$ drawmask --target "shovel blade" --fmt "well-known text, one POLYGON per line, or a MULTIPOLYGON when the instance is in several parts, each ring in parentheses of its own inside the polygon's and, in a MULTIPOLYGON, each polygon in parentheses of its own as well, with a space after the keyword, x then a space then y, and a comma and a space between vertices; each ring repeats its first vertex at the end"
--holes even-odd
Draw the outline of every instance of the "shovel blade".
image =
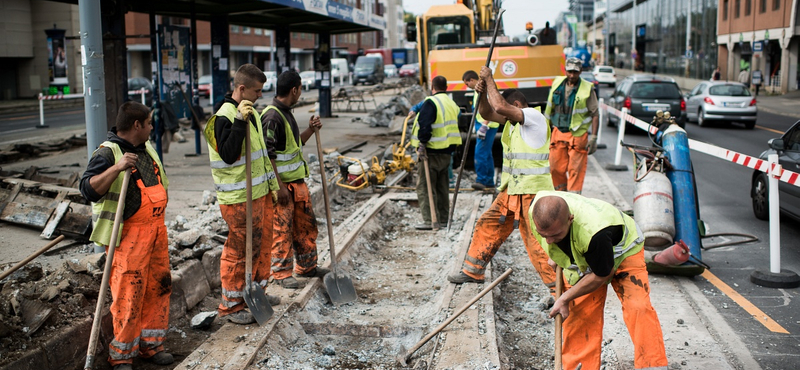
POLYGON ((357 299, 357 295, 352 281, 350 277, 340 272, 332 271, 324 276, 323 281, 332 303, 336 305, 356 301, 357 299))
POLYGON ((244 289, 244 299, 252 314, 260 326, 264 326, 273 315, 274 312, 263 289, 257 284, 249 284, 249 286, 244 289))

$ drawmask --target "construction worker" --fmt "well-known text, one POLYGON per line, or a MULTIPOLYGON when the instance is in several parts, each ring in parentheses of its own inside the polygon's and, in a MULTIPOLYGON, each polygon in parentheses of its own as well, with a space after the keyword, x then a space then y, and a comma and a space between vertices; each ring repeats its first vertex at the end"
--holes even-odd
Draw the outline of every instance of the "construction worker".
POLYGON ((273 241, 271 257, 273 278, 284 288, 295 289, 300 287, 299 283, 292 275, 292 270, 300 277, 322 277, 329 270, 317 267, 317 257, 316 240, 318 231, 309 191, 304 179, 309 176, 308 166, 303 157, 302 147, 314 133, 314 128, 321 128, 322 124, 318 116, 311 116, 308 127, 301 133, 291 110, 292 106, 297 103, 302 93, 302 83, 300 75, 294 71, 286 71, 277 76, 276 95, 271 104, 262 111, 261 120, 269 159, 277 172, 279 188, 277 205, 274 209, 273 226, 273 241))
MULTIPOLYGON (((220 273, 222 288, 222 301, 218 309, 219 315, 237 324, 248 324, 256 321, 253 315, 245 310, 244 293, 245 286, 246 230, 246 154, 245 140, 246 130, 250 130, 251 146, 252 206, 252 221, 253 281, 265 288, 270 276, 270 255, 273 237, 272 228, 273 202, 278 186, 271 162, 266 157, 266 147, 263 137, 260 116, 253 108, 253 104, 261 95, 262 87, 266 80, 264 73, 254 64, 244 64, 234 74, 234 90, 225 97, 219 110, 209 120, 204 130, 204 135, 208 144, 212 175, 222 216, 229 228, 228 238, 224 244, 220 264, 220 273)), ((268 296, 271 305, 281 303, 278 297, 268 296)))
POLYGON ((632 339, 634 350, 634 368, 639 369, 667 369, 668 365, 662 332, 657 314, 651 304, 649 293, 650 289, 643 250, 644 236, 632 218, 605 202, 565 192, 548 191, 538 193, 529 212, 533 227, 533 233, 549 256, 549 263, 555 269, 556 265, 562 267, 567 290, 555 302, 549 314, 551 318, 560 313, 564 319, 562 356, 564 369, 574 369, 581 363, 584 370, 600 370, 604 309, 609 282, 621 301, 622 315, 632 339))
MULTIPOLYGON (((476 109, 478 100, 478 95, 476 92, 473 96, 473 114, 476 114, 475 125, 476 137, 477 135, 474 157, 474 164, 476 175, 476 180, 471 187, 477 190, 483 190, 487 188, 495 188, 494 179, 495 175, 494 168, 494 161, 492 153, 492 148, 496 134, 500 125, 498 122, 488 121, 482 117, 476 109)), ((474 90, 479 80, 478 74, 474 70, 469 70, 462 75, 463 82, 470 88, 474 90)))
POLYGON ((451 283, 484 282, 485 267, 492 259, 501 245, 518 226, 530 260, 545 284, 549 287, 554 287, 555 275, 547 263, 547 256, 531 233, 524 213, 538 192, 544 190, 553 190, 552 180, 549 173, 549 127, 543 115, 534 108, 529 108, 524 95, 516 89, 509 89, 500 94, 493 79, 491 69, 483 67, 480 75, 481 81, 476 87, 481 96, 480 112, 488 121, 505 122, 501 140, 503 147, 503 166, 499 193, 488 210, 482 214, 476 225, 470 246, 460 272, 447 276, 451 283))
POLYGON ((573 57, 566 60, 566 77, 559 77, 555 79, 550 91, 544 115, 553 129, 551 137, 550 158, 551 173, 555 190, 566 191, 580 194, 583 186, 588 158, 588 154, 593 154, 597 148, 597 137, 599 117, 597 97, 593 90, 593 84, 580 78, 582 61, 573 57), (588 132, 591 124, 591 133, 588 132))
POLYGON ((92 202, 94 227, 89 240, 107 247, 110 243, 118 202, 122 189, 124 173, 129 167, 132 171, 124 202, 123 219, 109 279, 113 302, 110 308, 112 317, 114 338, 109 345, 109 362, 115 370, 131 370, 134 357, 138 356, 160 365, 167 365, 173 363, 173 356, 165 351, 163 345, 168 327, 170 295, 172 286, 164 212, 167 204, 167 177, 159 157, 149 141, 152 125, 152 114, 149 108, 135 101, 128 101, 120 106, 116 121, 107 138, 93 154, 80 182, 80 191, 85 198, 92 202))
POLYGON ((449 213, 449 186, 448 169, 456 146, 462 144, 457 122, 460 110, 456 103, 446 94, 447 86, 447 80, 442 76, 436 76, 431 80, 432 90, 432 95, 426 98, 419 112, 416 116, 412 130, 411 145, 415 147, 420 160, 418 168, 418 181, 416 189, 419 204, 423 219, 423 223, 414 226, 419 230, 431 230, 433 225, 430 210, 428 191, 432 191, 437 222, 445 224, 449 213), (431 189, 427 189, 425 169, 421 162, 425 158, 429 162, 431 189))

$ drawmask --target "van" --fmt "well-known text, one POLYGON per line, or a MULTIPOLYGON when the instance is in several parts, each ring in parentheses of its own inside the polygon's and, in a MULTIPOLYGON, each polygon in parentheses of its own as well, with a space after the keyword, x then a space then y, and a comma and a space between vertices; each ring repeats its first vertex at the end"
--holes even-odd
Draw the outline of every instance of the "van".
POLYGON ((334 81, 342 80, 342 81, 348 78, 350 72, 347 59, 342 58, 331 58, 331 74, 334 81))
POLYGON ((385 76, 382 58, 370 56, 361 56, 356 59, 353 83, 355 85, 361 82, 375 84, 383 82, 385 76))

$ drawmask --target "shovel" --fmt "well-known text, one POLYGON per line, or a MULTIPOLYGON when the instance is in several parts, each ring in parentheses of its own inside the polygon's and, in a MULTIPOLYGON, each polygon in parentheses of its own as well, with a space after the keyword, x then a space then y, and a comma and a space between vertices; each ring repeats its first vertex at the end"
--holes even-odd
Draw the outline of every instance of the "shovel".
POLYGON ((335 254, 334 238, 332 224, 332 219, 329 202, 329 197, 323 159, 324 157, 318 128, 314 127, 317 149, 320 162, 320 172, 325 205, 327 226, 329 241, 331 264, 332 268, 331 272, 325 275, 323 279, 324 284, 332 303, 336 305, 351 302, 357 300, 357 295, 352 281, 350 277, 343 273, 338 272, 337 267, 337 262, 335 254))
POLYGON ((102 309, 104 305, 109 283, 110 274, 113 263, 115 250, 119 236, 119 230, 122 220, 126 196, 132 170, 129 167, 124 174, 120 193, 116 210, 115 217, 111 234, 109 241, 108 251, 95 311, 90 337, 84 369, 88 370, 92 369, 96 350, 97 342, 102 319, 102 309))
POLYGON ((428 160, 427 155, 424 156, 419 159, 423 162, 424 169, 425 171, 427 188, 430 207, 430 211, 432 223, 432 228, 434 231, 439 229, 438 221, 435 210, 434 198, 432 193, 433 191, 431 183, 430 173, 428 160))
MULTIPOLYGON (((249 126, 246 131, 246 136, 245 140, 246 152, 245 168, 246 174, 246 268, 245 279, 244 300, 259 325, 262 326, 273 316, 274 312, 261 286, 252 282, 253 256, 252 245, 253 233, 252 204, 252 187, 251 138, 249 126)), ((261 247, 271 247, 262 245, 261 247)))
MULTIPOLYGON (((562 370, 562 330, 563 318, 561 314, 557 314, 555 318, 555 370, 562 370)), ((562 267, 557 265, 556 272, 556 292, 555 298, 558 299, 562 295, 563 291, 562 267)))

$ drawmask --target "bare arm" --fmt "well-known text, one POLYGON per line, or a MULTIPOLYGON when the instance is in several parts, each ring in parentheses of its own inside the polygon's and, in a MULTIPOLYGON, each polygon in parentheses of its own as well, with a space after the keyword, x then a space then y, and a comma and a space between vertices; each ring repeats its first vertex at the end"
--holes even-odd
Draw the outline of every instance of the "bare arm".
POLYGON ((485 66, 481 68, 480 78, 486 82, 486 95, 489 103, 497 115, 501 116, 500 119, 495 119, 498 117, 491 117, 484 115, 481 110, 481 115, 488 120, 496 122, 504 122, 507 120, 514 122, 524 122, 524 116, 521 109, 506 102, 506 101, 499 92, 493 79, 491 69, 485 66))
POLYGON ((318 129, 322 129, 322 124, 319 116, 314 115, 313 114, 309 120, 309 125, 301 134, 301 141, 304 146, 310 137, 314 134, 314 126, 318 129))
MULTIPOLYGON (((488 121, 505 123, 505 118, 497 113, 490 104, 487 99, 486 88, 487 84, 485 80, 480 80, 477 85, 475 89, 479 96, 478 109, 481 116, 488 121)), ((494 81, 492 81, 492 85, 494 85, 494 81)))

